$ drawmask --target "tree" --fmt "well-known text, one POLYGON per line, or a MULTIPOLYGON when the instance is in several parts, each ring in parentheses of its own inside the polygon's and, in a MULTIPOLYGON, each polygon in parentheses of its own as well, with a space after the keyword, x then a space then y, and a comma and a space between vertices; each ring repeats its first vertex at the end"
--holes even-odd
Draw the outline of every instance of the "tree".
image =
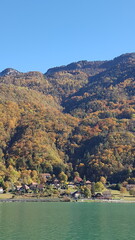
POLYGON ((129 192, 131 194, 129 195, 135 196, 135 188, 131 188, 129 192))
POLYGON ((80 177, 79 173, 77 171, 75 172, 74 173, 74 177, 80 177))
POLYGON ((123 194, 127 193, 127 191, 125 187, 121 187, 120 190, 120 192, 123 196, 123 194))
POLYGON ((98 182, 96 183, 95 184, 95 191, 98 192, 102 192, 102 191, 104 188, 104 186, 102 182, 98 182))
POLYGON ((65 182, 63 183, 67 182, 67 175, 62 171, 58 176, 61 182, 65 182))
POLYGON ((91 194, 94 195, 95 195, 95 182, 92 182, 91 187, 91 194))
POLYGON ((102 184, 105 185, 106 183, 106 178, 103 176, 100 177, 100 182, 104 183, 102 184))
POLYGON ((86 186, 84 186, 83 189, 83 193, 86 198, 91 197, 91 193, 90 189, 86 186))

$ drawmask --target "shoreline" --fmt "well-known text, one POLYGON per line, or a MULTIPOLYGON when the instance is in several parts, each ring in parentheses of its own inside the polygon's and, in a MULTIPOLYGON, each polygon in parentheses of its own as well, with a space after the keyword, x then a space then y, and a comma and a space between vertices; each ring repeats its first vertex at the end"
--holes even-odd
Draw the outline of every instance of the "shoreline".
POLYGON ((67 202, 67 201, 63 199, 53 198, 45 198, 47 199, 43 198, 32 198, 34 199, 30 198, 24 198, 16 199, 8 198, 10 199, 6 198, 8 199, 0 199, 0 202, 67 202))
POLYGON ((32 198, 24 199, 26 198, 18 199, 14 199, 11 198, 7 199, 0 199, 0 203, 5 202, 65 202, 72 203, 70 202, 83 203, 135 203, 134 199, 133 201, 127 200, 128 201, 124 200, 114 200, 116 199, 112 200, 113 199, 109 200, 105 200, 107 199, 102 200, 96 199, 98 200, 90 199, 81 199, 77 201, 72 199, 70 199, 70 201, 65 200, 65 199, 52 198, 42 199, 44 198, 38 199, 39 198, 35 199, 37 198, 31 199, 32 198))

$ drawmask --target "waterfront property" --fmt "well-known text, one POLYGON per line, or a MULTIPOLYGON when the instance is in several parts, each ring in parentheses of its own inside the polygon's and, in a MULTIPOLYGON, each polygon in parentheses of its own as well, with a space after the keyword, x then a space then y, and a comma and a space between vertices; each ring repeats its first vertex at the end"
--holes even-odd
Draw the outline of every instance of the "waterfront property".
MULTIPOLYGON (((24 183, 16 185, 17 184, 12 184, 10 188, 6 189, 3 188, 1 184, 0 189, 0 193, 8 193, 10 194, 10 200, 11 198, 16 199, 16 198, 27 199, 31 199, 35 198, 42 199, 44 198, 44 200, 48 198, 54 199, 58 199, 68 201, 81 200, 85 199, 90 200, 88 199, 107 200, 118 200, 135 201, 134 195, 135 196, 134 184, 129 184, 125 182, 121 184, 107 184, 109 185, 104 184, 100 181, 95 183, 90 181, 86 179, 83 180, 79 177, 75 177, 73 181, 67 182, 62 181, 54 176, 51 176, 51 175, 47 173, 43 173, 42 175, 41 173, 41 181, 39 182, 33 182, 30 184, 24 184, 24 183)), ((7 199, 6 194, 3 194, 3 197, 1 194, 1 199, 3 199, 5 195, 5 199, 6 197, 7 199)))

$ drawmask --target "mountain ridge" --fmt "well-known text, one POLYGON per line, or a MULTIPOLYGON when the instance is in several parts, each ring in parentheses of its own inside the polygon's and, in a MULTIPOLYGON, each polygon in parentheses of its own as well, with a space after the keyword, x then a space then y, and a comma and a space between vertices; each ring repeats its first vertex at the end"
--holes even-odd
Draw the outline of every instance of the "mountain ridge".
MULTIPOLYGON (((51 73, 59 71, 69 70, 73 70, 86 68, 91 67, 96 65, 101 67, 105 65, 107 64, 105 63, 109 63, 113 61, 114 61, 118 63, 118 61, 122 62, 126 62, 126 60, 128 61, 132 59, 135 61, 135 52, 131 52, 133 53, 129 53, 121 54, 120 56, 113 58, 115 59, 109 60, 96 60, 94 61, 82 60, 75 62, 69 63, 69 64, 56 67, 49 68, 46 72, 41 74, 49 75, 51 73)), ((9 75, 10 73, 12 74, 21 73, 25 74, 37 72, 41 73, 40 71, 36 71, 20 72, 17 70, 13 68, 6 68, 0 72, 0 76, 3 76, 7 74, 9 75)))

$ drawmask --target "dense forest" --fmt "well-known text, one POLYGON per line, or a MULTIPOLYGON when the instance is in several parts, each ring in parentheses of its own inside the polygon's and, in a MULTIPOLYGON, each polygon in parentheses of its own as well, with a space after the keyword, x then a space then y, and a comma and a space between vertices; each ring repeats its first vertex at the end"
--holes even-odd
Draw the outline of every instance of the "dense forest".
POLYGON ((44 74, 37 72, 22 73, 10 68, 6 69, 0 73, 0 184, 5 187, 15 184, 25 183, 29 184, 34 181, 40 182, 40 173, 49 173, 54 177, 61 178, 65 178, 71 181, 77 175, 88 180, 98 182, 102 175, 108 182, 115 183, 119 183, 125 181, 135 182, 135 52, 128 54, 124 54, 110 61, 81 61, 67 65, 50 69, 44 74))

